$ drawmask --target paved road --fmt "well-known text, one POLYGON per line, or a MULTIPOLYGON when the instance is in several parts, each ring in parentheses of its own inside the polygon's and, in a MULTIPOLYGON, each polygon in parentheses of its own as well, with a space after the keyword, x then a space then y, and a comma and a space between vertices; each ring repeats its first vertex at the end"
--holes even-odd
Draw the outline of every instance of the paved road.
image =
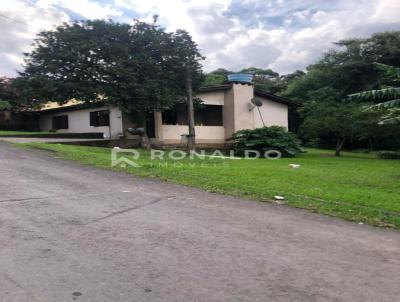
POLYGON ((18 150, 0 142, 0 301, 14 302, 65 301, 125 302, 130 301, 291 301, 400 301, 400 232, 355 224, 283 206, 249 201, 207 193, 199 190, 78 165, 46 156, 38 151, 18 150))

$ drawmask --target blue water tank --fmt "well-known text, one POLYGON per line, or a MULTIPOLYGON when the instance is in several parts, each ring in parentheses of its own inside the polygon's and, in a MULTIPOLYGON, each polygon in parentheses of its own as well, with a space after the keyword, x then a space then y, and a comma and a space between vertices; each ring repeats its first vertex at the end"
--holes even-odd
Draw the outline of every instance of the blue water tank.
POLYGON ((228 81, 230 82, 234 82, 247 83, 251 84, 253 79, 253 74, 241 73, 237 73, 235 74, 229 74, 228 77, 228 81))

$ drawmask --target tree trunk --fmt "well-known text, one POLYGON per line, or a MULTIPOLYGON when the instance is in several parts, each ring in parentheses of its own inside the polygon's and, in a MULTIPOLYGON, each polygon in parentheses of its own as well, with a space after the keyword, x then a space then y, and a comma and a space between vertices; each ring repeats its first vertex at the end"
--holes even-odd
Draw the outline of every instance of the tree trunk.
POLYGON ((193 99, 192 82, 191 73, 189 68, 187 69, 186 80, 187 104, 188 116, 189 131, 188 142, 188 151, 190 152, 194 152, 195 150, 195 131, 194 110, 193 99))
POLYGON ((368 139, 369 147, 369 151, 372 152, 374 148, 373 139, 371 138, 368 139))
POLYGON ((335 152, 335 156, 338 156, 338 158, 341 154, 342 149, 344 144, 346 140, 346 138, 337 138, 335 152))
POLYGON ((149 139, 147 132, 147 127, 146 122, 147 124, 146 114, 144 113, 145 114, 140 114, 140 128, 143 128, 144 132, 140 137, 141 137, 141 139, 140 146, 145 149, 150 149, 151 147, 149 139))

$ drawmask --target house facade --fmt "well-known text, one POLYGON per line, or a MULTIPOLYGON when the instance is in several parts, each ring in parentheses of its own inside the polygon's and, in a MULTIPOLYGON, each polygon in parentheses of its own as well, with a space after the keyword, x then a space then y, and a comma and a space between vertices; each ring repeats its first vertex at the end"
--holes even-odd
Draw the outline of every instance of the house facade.
MULTIPOLYGON (((196 144, 223 144, 236 131, 244 129, 252 129, 260 127, 276 125, 288 128, 288 107, 296 104, 289 100, 255 88, 253 84, 235 82, 218 86, 201 88, 195 98, 203 100, 195 111, 195 122, 196 144)), ((40 116, 40 131, 48 131, 52 129, 64 133, 77 133, 100 132, 107 138, 117 138, 121 137, 134 138, 126 131, 130 127, 137 126, 116 107, 103 106, 99 107, 86 108, 76 104, 62 106, 50 108, 42 108, 40 116)), ((181 144, 188 133, 186 105, 177 105, 174 109, 161 112, 154 112, 148 117, 147 132, 152 141, 159 144, 181 144)))

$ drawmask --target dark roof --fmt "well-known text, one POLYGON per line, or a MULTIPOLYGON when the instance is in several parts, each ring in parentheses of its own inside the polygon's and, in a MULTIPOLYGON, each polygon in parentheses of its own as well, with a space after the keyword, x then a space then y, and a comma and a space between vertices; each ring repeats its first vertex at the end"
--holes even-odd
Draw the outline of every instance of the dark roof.
POLYGON ((266 98, 273 101, 280 103, 285 104, 289 106, 302 106, 302 104, 296 101, 283 97, 273 94, 264 90, 259 89, 255 89, 254 92, 255 96, 266 98))
MULTIPOLYGON (((254 91, 254 95, 260 97, 266 98, 273 101, 291 106, 302 106, 302 104, 296 101, 291 100, 287 98, 279 96, 264 90, 255 88, 254 91)), ((208 92, 224 90, 228 90, 232 88, 232 83, 228 83, 230 84, 226 84, 215 86, 208 86, 199 88, 198 92, 208 92)))
POLYGON ((225 84, 221 85, 211 86, 200 87, 198 91, 201 92, 209 92, 223 90, 228 90, 232 88, 232 84, 231 83, 229 84, 225 84))

